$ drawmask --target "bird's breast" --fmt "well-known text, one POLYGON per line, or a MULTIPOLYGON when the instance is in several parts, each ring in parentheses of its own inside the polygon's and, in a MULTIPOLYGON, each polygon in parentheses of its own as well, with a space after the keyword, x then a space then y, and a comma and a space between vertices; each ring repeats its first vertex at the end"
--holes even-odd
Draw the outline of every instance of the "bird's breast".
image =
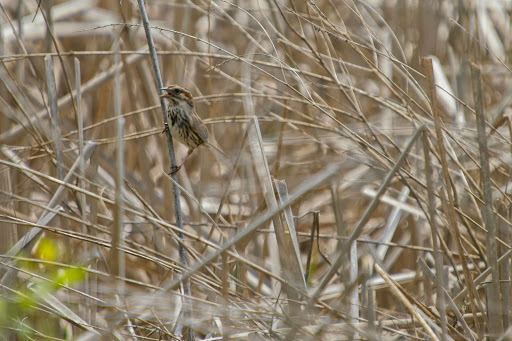
POLYGON ((170 132, 173 137, 181 143, 192 149, 196 148, 204 142, 201 138, 192 124, 189 116, 181 107, 177 106, 171 106, 168 110, 169 115, 170 132))

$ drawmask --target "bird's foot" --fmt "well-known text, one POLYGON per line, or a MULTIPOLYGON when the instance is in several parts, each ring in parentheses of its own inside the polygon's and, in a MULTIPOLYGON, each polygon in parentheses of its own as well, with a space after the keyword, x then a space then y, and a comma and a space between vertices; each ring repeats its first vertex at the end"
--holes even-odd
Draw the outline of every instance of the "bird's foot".
POLYGON ((181 168, 181 166, 172 166, 171 169, 170 173, 167 173, 172 176, 176 174, 181 168))
POLYGON ((162 134, 168 131, 169 131, 169 127, 167 123, 165 121, 164 126, 164 128, 162 132, 162 134))

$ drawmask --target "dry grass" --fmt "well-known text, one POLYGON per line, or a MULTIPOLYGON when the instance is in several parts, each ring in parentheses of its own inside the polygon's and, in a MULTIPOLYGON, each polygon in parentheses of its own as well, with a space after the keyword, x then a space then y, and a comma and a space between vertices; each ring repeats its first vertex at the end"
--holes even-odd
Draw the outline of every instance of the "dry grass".
MULTIPOLYGON (((183 226, 176 219, 168 152, 154 74, 136 1, 44 1, 38 11, 37 2, 6 0, 0 6, 0 232, 1 272, 0 329, 7 339, 133 339, 368 340, 422 339, 457 340, 506 339, 511 320, 510 246, 512 173, 510 35, 512 7, 507 1, 458 2, 454 1, 304 1, 294 0, 224 1, 194 0, 146 2, 164 84, 183 84, 195 94, 197 111, 236 168, 220 163, 206 147, 196 150, 178 175, 183 226), (53 4, 52 15, 42 18, 53 4)), ((186 155, 185 147, 175 143, 177 161, 186 155)))

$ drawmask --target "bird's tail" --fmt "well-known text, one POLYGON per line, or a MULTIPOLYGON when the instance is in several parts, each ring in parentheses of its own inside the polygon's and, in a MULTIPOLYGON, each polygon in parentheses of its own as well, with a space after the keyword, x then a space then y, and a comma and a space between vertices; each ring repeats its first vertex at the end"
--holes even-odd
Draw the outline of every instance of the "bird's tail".
POLYGON ((212 152, 212 153, 219 163, 223 166, 227 168, 223 173, 224 174, 230 174, 233 169, 234 169, 234 165, 232 161, 230 159, 216 144, 209 141, 206 144, 212 152))

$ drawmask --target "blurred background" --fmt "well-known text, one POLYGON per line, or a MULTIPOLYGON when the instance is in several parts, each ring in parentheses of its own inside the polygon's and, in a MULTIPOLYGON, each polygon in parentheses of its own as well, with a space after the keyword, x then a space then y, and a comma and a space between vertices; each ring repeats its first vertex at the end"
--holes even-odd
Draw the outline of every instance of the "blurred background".
MULTIPOLYGON (((178 174, 183 230, 177 224, 162 111, 138 2, 89 0, 1 0, 0 7, 0 249, 2 255, 0 271, 0 330, 6 340, 51 339, 80 340, 101 338, 142 340, 205 339, 291 340, 506 339, 510 325, 511 131, 511 79, 510 61, 512 1, 477 1, 207 0, 145 1, 164 85, 179 84, 189 89, 211 136, 233 163, 220 163, 208 148, 197 148, 178 174), (190 274, 190 296, 180 276, 215 254, 223 244, 226 251, 190 274), (179 247, 189 255, 185 265, 179 247), (292 198, 289 208, 277 209, 292 198)), ((174 146, 178 163, 186 156, 187 148, 175 141, 174 146)))

